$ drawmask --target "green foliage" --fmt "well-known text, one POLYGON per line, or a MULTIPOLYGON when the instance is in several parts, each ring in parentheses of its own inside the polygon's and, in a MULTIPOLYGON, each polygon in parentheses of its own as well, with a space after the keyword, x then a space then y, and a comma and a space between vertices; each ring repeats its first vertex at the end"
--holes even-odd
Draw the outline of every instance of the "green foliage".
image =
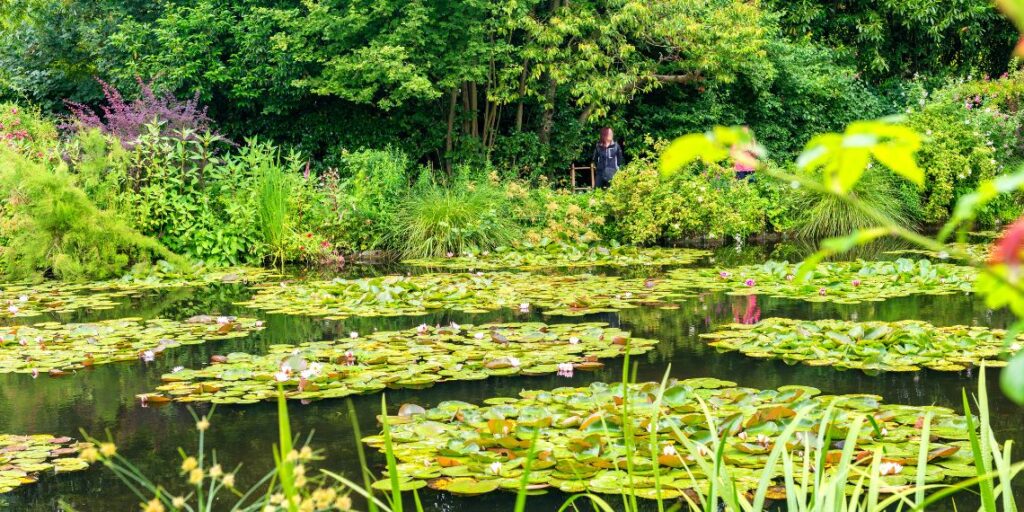
POLYGON ((747 180, 735 180, 733 171, 715 163, 699 165, 692 164, 662 180, 652 158, 642 158, 633 161, 617 174, 610 187, 606 201, 623 242, 638 244, 650 244, 663 241, 706 236, 710 239, 745 236, 766 231, 767 225, 765 200, 758 194, 758 189, 747 180))
POLYGON ((543 179, 537 186, 532 186, 528 183, 519 181, 508 181, 504 187, 505 196, 510 203, 511 215, 525 230, 523 241, 533 245, 544 245, 550 242, 560 242, 570 244, 592 244, 596 242, 614 240, 616 235, 614 228, 607 221, 608 205, 605 199, 607 193, 599 190, 584 194, 576 194, 564 189, 556 190, 543 179))
POLYGON ((263 240, 274 259, 283 265, 285 251, 289 233, 287 224, 288 208, 288 201, 291 194, 290 184, 282 168, 273 162, 263 158, 261 168, 255 172, 261 174, 258 178, 256 206, 257 218, 260 224, 263 240))
POLYGON ((180 262, 176 257, 155 241, 138 233, 111 212, 98 209, 62 168, 49 169, 42 164, 33 163, 5 148, 0 148, 0 197, 5 198, 0 208, 0 240, 1 254, 0 275, 13 279, 47 276, 68 280, 99 279, 121 275, 135 263, 154 261, 161 258, 180 262))
POLYGON ((949 0, 910 2, 903 0, 857 1, 840 3, 818 0, 767 0, 766 5, 782 13, 781 22, 786 34, 796 39, 808 38, 839 49, 861 70, 875 81, 891 77, 909 77, 915 74, 947 76, 973 72, 998 74, 1006 69, 1006 63, 1015 39, 1013 26, 993 9, 990 2, 973 0, 949 0))
MULTIPOLYGON (((1018 136, 1024 125, 1024 114, 1019 111, 1022 82, 1020 73, 1015 73, 1012 77, 963 83, 952 83, 932 93, 929 99, 925 93, 921 93, 922 105, 908 115, 908 125, 927 136, 928 142, 921 150, 920 163, 926 174, 926 187, 924 191, 924 221, 935 224, 948 220, 955 204, 961 197, 974 190, 983 181, 992 178, 1021 161, 1024 151, 1018 136)), ((1021 212, 1019 196, 1005 195, 974 212, 979 223, 986 226, 1011 221, 1021 212)))
MULTIPOLYGON (((857 230, 877 226, 877 220, 838 196, 802 188, 793 192, 796 196, 794 202, 800 214, 795 230, 803 237, 814 239, 844 235, 857 230)), ((849 193, 870 208, 896 223, 903 226, 914 226, 918 219, 914 214, 920 212, 920 199, 912 188, 909 194, 900 194, 905 189, 902 182, 892 173, 884 169, 871 169, 865 173, 849 193)))
POLYGON ((486 183, 463 182, 447 187, 428 182, 422 183, 412 190, 398 211, 392 245, 406 258, 438 257, 447 255, 487 251, 510 243, 519 237, 519 226, 510 218, 508 201, 500 190, 486 183))
POLYGON ((4 145, 27 157, 37 160, 48 158, 55 158, 53 149, 57 142, 57 130, 53 123, 43 118, 39 110, 34 108, 26 108, 14 103, 0 103, 0 145, 4 145))
POLYGON ((340 166, 321 176, 319 186, 311 192, 307 207, 309 211, 309 223, 317 233, 333 241, 340 251, 351 252, 379 249, 385 246, 394 228, 395 216, 402 198, 409 194, 408 175, 411 165, 407 156, 400 150, 390 147, 383 150, 364 150, 352 152, 342 151, 339 161, 340 166))

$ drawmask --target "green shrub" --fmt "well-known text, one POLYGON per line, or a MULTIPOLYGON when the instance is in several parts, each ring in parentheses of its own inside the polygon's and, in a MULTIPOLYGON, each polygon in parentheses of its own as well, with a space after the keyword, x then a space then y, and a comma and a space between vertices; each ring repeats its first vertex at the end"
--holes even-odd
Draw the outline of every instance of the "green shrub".
POLYGON ((0 103, 0 145, 4 145, 27 157, 37 160, 41 160, 45 158, 53 159, 57 157, 58 132, 53 123, 43 117, 37 108, 26 108, 13 103, 0 103))
POLYGON ((408 157, 399 150, 390 147, 383 150, 364 150, 353 152, 343 152, 340 159, 341 167, 330 171, 321 176, 319 185, 311 193, 317 197, 308 204, 309 223, 317 233, 332 241, 339 250, 350 253, 378 249, 385 246, 394 229, 395 217, 400 202, 409 190, 408 172, 411 166, 408 157))
POLYGON ((733 171, 716 164, 701 167, 695 166, 664 179, 659 175, 653 157, 643 157, 632 162, 616 175, 606 197, 609 209, 624 242, 635 244, 652 244, 658 242, 705 236, 710 239, 729 237, 744 237, 764 231, 767 226, 766 203, 752 183, 746 180, 735 180, 733 171))
MULTIPOLYGON (((1019 134, 1024 124, 1018 105, 1022 87, 1020 74, 1000 80, 954 83, 932 93, 930 100, 922 91, 919 108, 913 109, 908 117, 908 125, 927 136, 927 140, 918 155, 919 162, 927 175, 923 203, 924 222, 931 224, 941 223, 948 219, 953 207, 961 196, 974 190, 981 181, 1003 173, 1020 161, 1023 155, 1019 134)), ((979 211, 978 220, 983 226, 1012 220, 1020 214, 1020 196, 1005 195, 988 204, 979 211)))
POLYGON ((182 261, 157 242, 136 232, 111 212, 98 209, 62 168, 48 169, 44 164, 32 162, 8 149, 0 147, 0 223, 0 275, 12 279, 51 277, 67 280, 102 279, 119 276, 136 263, 166 259, 178 264, 182 261))
POLYGON ((291 195, 291 186, 281 166, 264 158, 258 170, 256 197, 257 215, 264 243, 275 261, 283 265, 289 236, 289 232, 287 224, 289 206, 288 202, 291 195))
POLYGON ((511 214, 515 221, 525 229, 524 241, 534 245, 542 245, 547 241, 563 242, 572 245, 587 244, 614 240, 617 235, 613 226, 606 221, 608 213, 605 192, 600 190, 588 193, 578 194, 566 189, 556 189, 550 186, 545 179, 540 179, 537 186, 531 186, 528 182, 516 180, 504 182, 504 193, 511 206, 511 214))
POLYGON ((470 183, 457 183, 446 188, 429 181, 417 185, 402 204, 396 218, 396 226, 392 241, 393 246, 406 258, 433 257, 487 251, 511 243, 519 237, 519 227, 510 215, 508 202, 501 190, 488 184, 470 183))

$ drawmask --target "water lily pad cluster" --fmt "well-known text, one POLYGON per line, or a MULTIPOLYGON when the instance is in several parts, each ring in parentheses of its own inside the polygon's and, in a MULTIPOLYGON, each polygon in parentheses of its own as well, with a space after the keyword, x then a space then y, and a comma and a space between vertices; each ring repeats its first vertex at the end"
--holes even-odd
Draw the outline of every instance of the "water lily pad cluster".
MULTIPOLYGON (((709 486, 697 458, 713 459, 716 437, 724 442, 723 456, 739 492, 755 489, 763 472, 769 472, 779 483, 783 476, 781 464, 765 467, 779 434, 804 413, 787 445, 799 467, 807 455, 815 468, 824 460, 824 471, 833 472, 853 419, 859 415, 870 416, 857 436, 851 481, 870 470, 875 450, 883 450, 882 464, 878 468, 885 490, 915 483, 924 415, 932 413, 925 482, 934 483, 973 474, 966 419, 945 408, 882 404, 880 397, 872 395, 823 396, 815 387, 789 386, 766 390, 738 387, 732 382, 703 377, 670 383, 658 405, 658 383, 630 385, 627 389, 631 412, 628 424, 623 420, 624 386, 596 383, 586 388, 560 388, 549 391, 522 391, 519 398, 492 398, 483 406, 449 400, 427 410, 407 405, 389 420, 400 485, 412 488, 425 485, 459 495, 472 495, 519 488, 532 442, 536 434, 535 459, 527 479, 532 490, 550 488, 572 493, 585 492, 616 494, 632 492, 642 498, 656 498, 656 474, 659 478, 662 498, 669 499, 709 486), (701 399, 715 420, 716 432, 710 432, 701 399), (818 441, 823 428, 831 435, 828 445, 818 441), (636 442, 627 449, 626 432, 631 431, 636 442), (825 419, 829 405, 834 407, 829 421, 825 419), (632 464, 633 476, 627 475, 627 465, 632 464)), ((384 450, 383 435, 364 438, 369 445, 384 450)))
MULTIPOLYGON (((972 259, 978 261, 986 261, 990 256, 993 245, 990 243, 956 243, 951 246, 956 250, 962 252, 972 259)), ((933 259, 946 260, 952 257, 949 251, 945 251, 939 252, 922 249, 903 249, 895 251, 889 251, 888 254, 911 255, 921 255, 933 259)))
POLYGON ((26 373, 59 376, 74 370, 119 361, 135 360, 152 361, 165 350, 181 346, 245 336, 262 328, 262 322, 251 318, 197 316, 183 322, 164 319, 143 320, 138 318, 127 318, 90 323, 66 324, 56 322, 0 327, 0 373, 26 373))
MULTIPOLYGON (((1006 362, 999 359, 1004 350, 1005 331, 973 326, 938 327, 925 322, 910 320, 895 322, 854 322, 838 320, 805 321, 782 318, 768 318, 755 325, 732 324, 719 331, 700 335, 713 340, 710 345, 727 350, 736 350, 753 357, 778 358, 793 363, 870 371, 916 371, 923 367, 943 371, 959 371, 983 363, 988 366, 1005 366, 1006 362)), ((1021 350, 1021 339, 1007 346, 1010 353, 1021 350)))
POLYGON ((461 273, 453 274, 438 273, 408 276, 388 276, 372 278, 298 282, 262 285, 254 297, 241 305, 283 314, 319 316, 335 319, 357 316, 401 316, 420 315, 432 310, 448 309, 472 313, 476 313, 508 308, 525 312, 540 308, 545 314, 576 316, 592 313, 614 311, 643 304, 674 307, 661 301, 669 295, 669 290, 652 280, 589 275, 555 276, 518 272, 499 272, 486 274, 461 273))
POLYGON ((600 359, 647 352, 657 341, 631 337, 629 333, 600 323, 546 325, 542 323, 508 323, 479 325, 423 326, 409 330, 362 335, 355 333, 343 340, 304 343, 300 345, 274 345, 266 355, 235 353, 216 358, 215 364, 198 370, 185 369, 162 376, 164 383, 155 393, 140 395, 140 400, 153 403, 174 400, 186 402, 209 401, 216 403, 249 403, 276 398, 279 384, 283 387, 288 398, 297 399, 337 398, 354 394, 375 392, 390 387, 424 388, 439 382, 462 380, 480 380, 498 376, 558 374, 571 377, 574 371, 594 370, 603 366, 600 359))
POLYGON ((143 275, 128 275, 120 279, 82 283, 70 283, 55 281, 44 281, 40 283, 0 283, 0 319, 15 317, 26 317, 37 316, 47 312, 66 313, 81 309, 101 310, 115 308, 123 298, 138 295, 148 291, 163 289, 205 286, 218 283, 251 283, 264 281, 279 275, 270 270, 251 267, 237 267, 205 271, 193 274, 154 273, 143 275))
POLYGON ((643 248, 628 246, 610 247, 582 247, 565 244, 550 244, 546 246, 524 249, 504 248, 493 251, 476 254, 459 255, 446 258, 435 258, 408 260, 403 263, 411 265, 434 268, 481 270, 507 270, 511 269, 530 270, 536 269, 599 266, 654 266, 689 265, 701 258, 710 255, 710 251, 687 248, 643 248))
POLYGON ((724 290, 733 295, 763 294, 778 297, 800 299, 813 302, 858 303, 865 301, 881 301, 889 298, 921 294, 940 295, 971 291, 977 272, 975 268, 943 263, 934 263, 926 259, 914 260, 903 258, 893 261, 863 261, 820 263, 801 278, 797 278, 799 264, 773 261, 758 265, 749 265, 726 269, 679 269, 670 273, 670 286, 708 290, 724 290))
POLYGON ((51 471, 60 472, 68 472, 82 470, 88 468, 88 462, 76 456, 84 446, 67 437, 55 437, 51 435, 14 435, 0 434, 0 494, 9 492, 20 486, 36 482, 41 474, 51 471))

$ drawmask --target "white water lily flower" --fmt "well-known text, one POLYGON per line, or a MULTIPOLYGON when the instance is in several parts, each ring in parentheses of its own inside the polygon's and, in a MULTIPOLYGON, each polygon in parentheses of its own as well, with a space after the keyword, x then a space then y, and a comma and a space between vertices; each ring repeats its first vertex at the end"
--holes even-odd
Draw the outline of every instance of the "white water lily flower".
POLYGON ((33 368, 31 372, 32 378, 35 379, 38 377, 39 373, 38 369, 33 368))
POLYGON ((763 434, 758 434, 756 441, 758 444, 765 445, 770 444, 771 440, 769 437, 763 434))
POLYGON ((530 304, 528 303, 521 303, 519 306, 520 311, 527 312, 525 311, 529 311, 530 307, 530 304))
POLYGON ((883 427, 880 431, 881 436, 885 437, 888 433, 888 431, 887 429, 883 427))
POLYGON ((426 332, 430 328, 429 327, 426 323, 419 325, 417 328, 417 332, 421 334, 426 332))
POLYGON ((229 323, 233 320, 229 317, 225 316, 218 316, 216 320, 216 323, 220 325, 224 325, 229 323))
POLYGON ((264 323, 263 321, 259 320, 254 323, 255 327, 260 328, 258 327, 263 327, 264 323))
POLYGON ((569 338, 569 342, 571 345, 575 345, 580 343, 580 339, 578 337, 574 336, 569 338))
POLYGON ((491 463, 489 467, 490 471, 494 474, 497 475, 499 474, 501 469, 502 469, 502 465, 501 463, 496 461, 496 462, 491 463))
POLYGON ((520 361, 518 358, 509 356, 507 359, 509 363, 512 367, 520 367, 520 361))
POLYGON ((19 301, 23 303, 28 301, 29 299, 30 298, 26 295, 23 295, 19 296, 19 301))
POLYGON ((359 337, 359 333, 354 331, 349 333, 350 338, 355 339, 359 337))
POLYGON ((142 358, 144 362, 151 362, 155 360, 155 355, 154 351, 150 350, 147 350, 142 353, 142 358))
POLYGON ((274 374, 274 377, 275 381, 279 382, 283 382, 288 381, 290 377, 288 373, 281 371, 283 372, 278 372, 274 374))
POLYGON ((738 432, 737 437, 742 440, 746 440, 748 436, 747 432, 745 431, 743 431, 739 433, 738 432))
POLYGON ((899 463, 895 462, 882 462, 879 466, 879 474, 882 476, 887 476, 899 474, 903 469, 903 465, 899 463))
POLYGON ((450 327, 456 330, 460 330, 460 325, 455 322, 451 322, 450 327))
POLYGON ((7 310, 10 314, 14 315, 18 314, 19 310, 19 308, 18 307, 14 305, 10 305, 7 309, 7 310))
POLYGON ((662 455, 669 456, 676 456, 677 452, 673 445, 667 445, 663 448, 662 453, 662 455))
POLYGON ((570 378, 573 376, 574 370, 574 365, 571 363, 559 363, 557 366, 557 375, 560 376, 570 378))
POLYGON ((484 339, 484 334, 483 332, 479 332, 474 335, 474 337, 475 339, 480 340, 484 339))
POLYGON ((178 373, 184 370, 184 367, 182 366, 177 366, 172 369, 171 373, 178 373))

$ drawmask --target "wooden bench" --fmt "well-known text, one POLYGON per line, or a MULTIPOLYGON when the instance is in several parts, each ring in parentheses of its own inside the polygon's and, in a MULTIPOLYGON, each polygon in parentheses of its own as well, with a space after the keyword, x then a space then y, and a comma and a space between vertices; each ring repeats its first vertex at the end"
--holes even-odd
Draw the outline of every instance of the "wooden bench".
POLYGON ((570 181, 572 190, 574 193, 579 192, 584 192, 593 190, 596 184, 596 176, 595 167, 593 164, 585 165, 580 165, 572 164, 570 167, 570 181), (580 186, 577 181, 577 171, 585 172, 589 171, 590 179, 589 185, 580 186))

